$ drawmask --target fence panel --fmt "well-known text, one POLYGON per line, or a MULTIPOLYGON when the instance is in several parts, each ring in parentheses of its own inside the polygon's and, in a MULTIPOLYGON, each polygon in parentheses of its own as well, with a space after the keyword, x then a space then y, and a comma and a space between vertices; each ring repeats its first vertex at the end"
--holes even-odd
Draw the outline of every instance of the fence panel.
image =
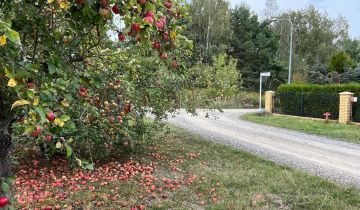
MULTIPOLYGON (((360 122, 360 101, 353 103, 352 110, 352 121, 355 122, 360 122)), ((358 97, 357 95, 359 101, 360 98, 359 95, 358 97)))
POLYGON ((309 94, 295 93, 282 93, 276 94, 275 103, 275 113, 279 113, 289 115, 302 116, 306 117, 319 118, 324 118, 323 114, 326 112, 330 112, 331 114, 330 118, 335 120, 338 119, 339 111, 339 94, 333 94, 313 93, 309 94))

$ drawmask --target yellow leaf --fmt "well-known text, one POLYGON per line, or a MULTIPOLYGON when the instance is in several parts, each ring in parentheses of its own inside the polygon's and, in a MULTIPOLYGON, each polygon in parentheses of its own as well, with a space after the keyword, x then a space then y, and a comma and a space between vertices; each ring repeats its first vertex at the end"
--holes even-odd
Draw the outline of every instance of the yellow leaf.
POLYGON ((39 101, 40 101, 39 97, 36 97, 33 102, 34 107, 35 106, 38 106, 39 105, 39 101))
POLYGON ((57 117, 54 121, 54 123, 56 126, 63 127, 65 123, 65 122, 58 118, 57 117))
POLYGON ((22 99, 23 100, 18 100, 13 103, 11 109, 11 110, 16 107, 30 104, 30 102, 26 100, 22 99))
POLYGON ((47 1, 49 5, 50 4, 54 2, 56 0, 49 0, 47 1))
POLYGON ((59 142, 56 143, 56 148, 58 149, 62 148, 62 144, 59 142))
POLYGON ((80 159, 76 158, 76 161, 79 167, 82 167, 82 161, 80 159))
POLYGON ((29 114, 32 120, 32 121, 36 122, 37 120, 36 116, 37 118, 37 114, 33 111, 30 111, 29 114))
POLYGON ((171 30, 170 35, 171 38, 174 42, 176 39, 176 33, 172 31, 171 30))
POLYGON ((8 86, 11 87, 16 87, 17 83, 15 79, 11 78, 8 82, 8 86))
POLYGON ((60 4, 60 8, 64 9, 68 9, 69 7, 69 3, 65 1, 61 1, 60 4))
POLYGON ((6 35, 2 35, 1 37, 0 35, 0 46, 4 46, 7 42, 6 37, 7 39, 6 35))
POLYGON ((69 104, 67 100, 65 99, 64 98, 61 102, 61 104, 65 107, 69 107, 69 104))

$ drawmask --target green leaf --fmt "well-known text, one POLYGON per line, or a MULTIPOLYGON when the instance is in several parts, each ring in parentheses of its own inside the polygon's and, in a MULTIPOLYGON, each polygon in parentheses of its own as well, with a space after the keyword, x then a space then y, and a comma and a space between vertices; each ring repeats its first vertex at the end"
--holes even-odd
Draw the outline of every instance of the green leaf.
POLYGON ((25 129, 25 134, 29 135, 35 130, 35 126, 33 125, 29 126, 25 129))
POLYGON ((38 107, 33 108, 37 111, 35 112, 38 112, 41 118, 41 122, 44 123, 46 122, 46 117, 44 112, 42 108, 38 107))
POLYGON ((59 118, 63 121, 66 122, 70 120, 71 118, 67 115, 63 115, 59 118))
POLYGON ((71 101, 73 100, 73 98, 71 94, 65 94, 64 97, 66 100, 71 101))
POLYGON ((8 183, 4 182, 2 182, 2 190, 5 194, 6 193, 10 190, 10 185, 8 183))
POLYGON ((48 66, 49 74, 51 74, 55 73, 57 69, 56 66, 55 66, 52 64, 51 64, 48 66))
POLYGON ((35 95, 35 91, 30 89, 27 90, 27 95, 30 99, 34 99, 35 95))
POLYGON ((5 179, 7 183, 11 185, 16 179, 16 177, 15 176, 12 176, 8 177, 5 179))
POLYGON ((68 159, 70 156, 71 158, 71 156, 73 152, 72 148, 69 146, 67 146, 66 148, 67 154, 68 159))
POLYGON ((5 36, 6 35, 8 39, 17 44, 20 44, 20 38, 19 33, 11 29, 9 29, 5 32, 5 36))
POLYGON ((90 170, 94 170, 94 163, 90 163, 92 164, 87 164, 82 168, 90 170))
POLYGON ((13 206, 9 206, 8 209, 11 210, 15 210, 17 209, 13 206))
POLYGON ((67 140, 67 143, 70 144, 75 140, 72 138, 71 138, 67 140))
POLYGON ((66 127, 69 129, 75 129, 76 128, 76 124, 74 122, 70 122, 66 124, 66 127))

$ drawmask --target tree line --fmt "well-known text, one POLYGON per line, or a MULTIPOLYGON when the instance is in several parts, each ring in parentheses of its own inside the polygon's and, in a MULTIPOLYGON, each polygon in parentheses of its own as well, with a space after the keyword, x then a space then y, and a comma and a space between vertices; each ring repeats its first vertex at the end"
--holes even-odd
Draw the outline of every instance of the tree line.
POLYGON ((341 16, 334 18, 312 6, 295 11, 279 12, 276 0, 267 0, 264 6, 264 10, 260 16, 254 13, 251 8, 244 4, 231 8, 228 0, 192 0, 190 10, 192 22, 188 27, 186 34, 193 42, 194 47, 192 58, 189 62, 192 67, 199 67, 199 62, 204 65, 212 65, 217 56, 227 54, 229 58, 237 60, 237 68, 238 74, 226 74, 226 78, 211 78, 215 80, 231 80, 230 75, 237 75, 237 87, 252 90, 258 89, 259 83, 259 73, 265 71, 270 71, 273 75, 266 81, 266 86, 271 89, 275 89, 281 84, 286 82, 288 76, 290 32, 291 28, 289 18, 293 24, 293 38, 292 81, 296 83, 309 83, 320 84, 339 83, 360 82, 360 40, 349 37, 349 24, 345 17, 341 16))

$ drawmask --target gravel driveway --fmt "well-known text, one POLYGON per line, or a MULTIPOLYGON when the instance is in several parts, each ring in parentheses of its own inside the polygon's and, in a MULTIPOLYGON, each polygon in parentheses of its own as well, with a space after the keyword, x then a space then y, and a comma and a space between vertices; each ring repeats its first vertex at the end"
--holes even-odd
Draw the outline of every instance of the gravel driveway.
POLYGON ((253 123, 242 120, 238 118, 245 113, 254 112, 254 110, 224 110, 224 114, 218 112, 211 114, 209 118, 205 117, 206 110, 198 110, 198 116, 194 117, 183 110, 179 110, 179 115, 167 121, 176 126, 181 127, 193 133, 198 134, 204 137, 248 151, 282 164, 305 170, 313 174, 332 179, 346 185, 354 185, 360 187, 360 145, 333 140, 326 138, 302 133, 253 123))

